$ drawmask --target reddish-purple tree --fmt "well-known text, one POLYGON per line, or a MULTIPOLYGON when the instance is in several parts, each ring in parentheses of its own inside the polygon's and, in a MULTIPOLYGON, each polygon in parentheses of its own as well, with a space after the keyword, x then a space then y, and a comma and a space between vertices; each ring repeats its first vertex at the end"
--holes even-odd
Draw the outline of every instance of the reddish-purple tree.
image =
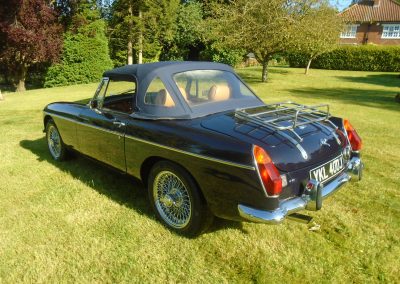
POLYGON ((62 26, 59 24, 57 14, 48 1, 44 0, 0 0, 0 61, 7 73, 6 77, 10 79, 16 87, 16 91, 25 91, 25 80, 28 68, 34 63, 55 62, 59 58, 62 46, 62 26))

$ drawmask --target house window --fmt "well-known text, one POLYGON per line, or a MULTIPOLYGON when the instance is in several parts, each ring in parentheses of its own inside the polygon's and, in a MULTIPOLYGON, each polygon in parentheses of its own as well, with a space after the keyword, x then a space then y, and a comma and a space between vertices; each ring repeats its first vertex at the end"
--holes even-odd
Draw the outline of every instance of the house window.
POLYGON ((383 27, 382 38, 385 39, 400 39, 400 24, 384 24, 383 27))
POLYGON ((340 37, 343 38, 356 38, 356 34, 358 25, 347 25, 344 31, 342 32, 340 37))

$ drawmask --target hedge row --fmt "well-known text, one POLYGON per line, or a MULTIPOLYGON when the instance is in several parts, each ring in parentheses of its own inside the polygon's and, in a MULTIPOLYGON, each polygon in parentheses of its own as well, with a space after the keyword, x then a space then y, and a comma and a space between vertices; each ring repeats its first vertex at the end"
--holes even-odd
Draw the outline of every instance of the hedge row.
MULTIPOLYGON (((330 52, 321 55, 312 61, 311 67, 319 69, 344 70, 367 71, 375 71, 398 72, 400 71, 400 46, 385 46, 364 45, 360 46, 342 46, 330 52)), ((306 67, 308 60, 307 56, 305 54, 297 53, 291 53, 287 56, 291 67, 306 67)))

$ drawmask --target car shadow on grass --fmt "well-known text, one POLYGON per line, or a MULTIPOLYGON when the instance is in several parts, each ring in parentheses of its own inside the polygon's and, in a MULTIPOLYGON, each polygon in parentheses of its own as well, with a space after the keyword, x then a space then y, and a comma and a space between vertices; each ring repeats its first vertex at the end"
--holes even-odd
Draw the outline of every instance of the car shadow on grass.
MULTIPOLYGON (((21 147, 30 151, 37 156, 38 161, 45 161, 53 165, 95 190, 99 193, 106 196, 117 203, 133 210, 154 220, 156 219, 154 214, 147 199, 147 190, 139 180, 129 175, 120 172, 106 165, 74 152, 71 153, 71 157, 65 161, 59 162, 53 160, 48 150, 45 137, 34 140, 23 140, 19 142, 21 147)), ((206 233, 209 233, 225 229, 237 229, 247 233, 243 230, 241 222, 232 221, 215 218, 215 220, 206 233)))
POLYGON ((100 193, 121 204, 137 211, 138 213, 153 217, 153 215, 147 203, 147 198, 145 189, 140 181, 128 175, 122 173, 112 168, 77 153, 72 152, 70 156, 66 161, 58 162, 53 160, 48 150, 45 137, 34 140, 23 140, 19 142, 21 147, 30 151, 37 156, 38 161, 45 161, 53 165, 100 193))
POLYGON ((310 99, 314 98, 321 99, 329 103, 329 101, 337 101, 342 102, 348 104, 378 108, 382 108, 390 110, 399 110, 399 105, 394 98, 396 94, 390 91, 369 90, 353 88, 303 88, 299 89, 293 89, 287 90, 297 97, 301 97, 310 99))
POLYGON ((210 233, 216 232, 222 230, 236 230, 240 231, 245 234, 246 234, 250 233, 243 227, 243 222, 234 221, 223 219, 216 217, 215 217, 212 224, 205 233, 207 234, 210 233))

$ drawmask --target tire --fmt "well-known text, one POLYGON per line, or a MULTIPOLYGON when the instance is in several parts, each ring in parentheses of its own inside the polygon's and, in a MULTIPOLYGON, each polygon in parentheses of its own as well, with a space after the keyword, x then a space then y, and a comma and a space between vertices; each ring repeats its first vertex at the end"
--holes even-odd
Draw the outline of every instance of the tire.
POLYGON ((206 230, 212 222, 213 216, 208 207, 198 187, 193 179, 185 169, 169 161, 160 161, 154 165, 150 172, 148 179, 148 197, 151 205, 158 219, 168 228, 182 235, 189 237, 194 237, 200 234, 206 230))
POLYGON ((53 120, 51 119, 47 122, 46 127, 46 139, 49 151, 53 159, 57 161, 62 161, 66 159, 68 154, 67 149, 65 145, 62 140, 61 136, 53 120))

